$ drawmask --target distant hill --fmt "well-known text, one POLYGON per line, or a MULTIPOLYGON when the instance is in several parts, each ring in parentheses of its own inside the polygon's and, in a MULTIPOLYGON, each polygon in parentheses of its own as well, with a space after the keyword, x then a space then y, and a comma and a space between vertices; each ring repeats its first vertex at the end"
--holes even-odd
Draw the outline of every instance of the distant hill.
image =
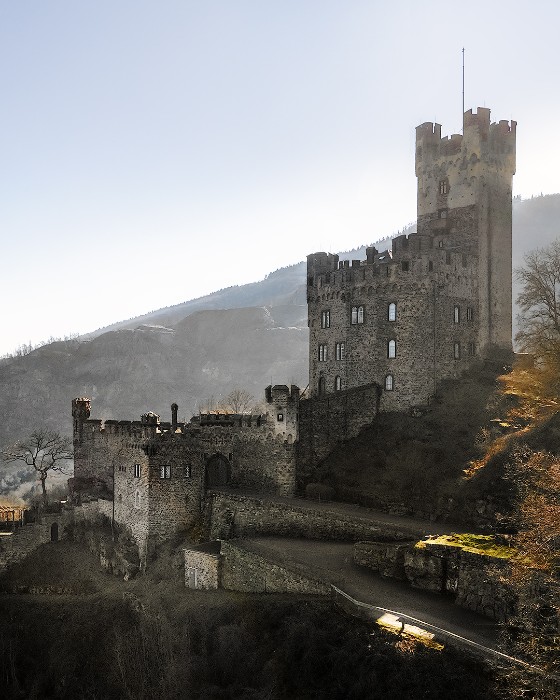
MULTIPOLYGON (((43 425, 70 433, 70 401, 73 396, 84 395, 93 398, 93 414, 99 418, 136 419, 147 410, 153 410, 168 418, 172 401, 178 402, 180 417, 189 418, 201 402, 210 397, 223 397, 234 387, 245 388, 260 400, 264 387, 270 383, 296 383, 305 388, 308 375, 308 339, 305 291, 305 261, 271 272, 263 281, 221 290, 209 295, 114 324, 77 340, 50 343, 24 356, 0 361, 0 449, 25 435, 35 427, 43 425)), ((518 267, 529 250, 546 245, 560 235, 560 193, 526 200, 515 200, 513 208, 513 266, 518 267)), ((342 259, 365 258, 364 246, 341 254, 342 259)), ((388 238, 374 244, 381 250, 391 245, 388 238)), ((514 282, 514 299, 518 290, 514 282)))

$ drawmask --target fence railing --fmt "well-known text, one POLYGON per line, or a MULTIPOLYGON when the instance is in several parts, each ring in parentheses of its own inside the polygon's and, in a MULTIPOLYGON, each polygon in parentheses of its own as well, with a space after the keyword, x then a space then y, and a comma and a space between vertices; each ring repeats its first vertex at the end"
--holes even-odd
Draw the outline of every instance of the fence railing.
POLYGON ((522 660, 511 656, 439 627, 427 622, 400 612, 365 603, 354 598, 336 586, 331 584, 331 591, 336 603, 350 614, 370 620, 374 617, 375 621, 384 615, 390 615, 398 619, 402 626, 401 628, 404 632, 406 624, 411 624, 433 634, 435 640, 451 646, 466 648, 479 655, 510 665, 516 665, 539 674, 545 673, 545 671, 522 660))

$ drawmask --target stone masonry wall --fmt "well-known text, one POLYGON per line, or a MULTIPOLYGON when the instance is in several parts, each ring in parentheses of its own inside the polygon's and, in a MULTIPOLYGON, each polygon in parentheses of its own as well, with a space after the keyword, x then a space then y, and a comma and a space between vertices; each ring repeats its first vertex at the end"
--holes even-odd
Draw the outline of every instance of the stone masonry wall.
POLYGON ((221 574, 221 565, 220 542, 206 544, 184 550, 185 578, 185 586, 197 590, 217 590, 220 584, 221 574))
POLYGON ((65 535, 65 529, 69 522, 69 513, 64 512, 53 514, 44 514, 34 523, 30 523, 18 528, 13 532, 0 534, 0 574, 12 565, 21 561, 30 553, 43 543, 51 541, 51 529, 54 523, 57 527, 57 538, 62 539, 65 535))
POLYGON ((355 437, 363 427, 372 423, 377 415, 380 398, 380 388, 375 383, 319 397, 307 399, 300 402, 300 430, 297 448, 297 490, 301 493, 307 483, 315 480, 313 475, 316 466, 333 450, 337 443, 355 437))
POLYGON ((249 543, 236 541, 222 542, 222 587, 229 590, 258 593, 296 593, 329 595, 331 589, 329 584, 315 578, 302 567, 288 567, 280 563, 268 559, 252 549, 249 543))
POLYGON ((435 544, 418 547, 412 542, 404 543, 392 543, 367 541, 354 544, 354 563, 379 572, 384 576, 408 581, 413 587, 436 593, 451 595, 457 605, 474 611, 496 620, 505 621, 512 616, 515 606, 515 600, 512 592, 503 579, 507 564, 506 560, 465 550, 458 547, 435 544))
POLYGON ((376 539, 390 541, 410 540, 411 534, 399 528, 373 523, 370 518, 349 514, 341 514, 324 507, 316 507, 303 501, 299 507, 297 502, 270 498, 266 499, 216 491, 211 498, 210 539, 227 539, 235 537, 274 536, 302 537, 311 539, 344 540, 376 539))

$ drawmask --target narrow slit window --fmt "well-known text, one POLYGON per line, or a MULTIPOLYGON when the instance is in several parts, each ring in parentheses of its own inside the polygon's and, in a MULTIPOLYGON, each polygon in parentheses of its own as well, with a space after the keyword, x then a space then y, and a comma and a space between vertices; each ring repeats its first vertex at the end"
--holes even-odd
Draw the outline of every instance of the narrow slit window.
POLYGON ((460 307, 457 305, 455 305, 454 308, 454 322, 455 324, 459 324, 460 322, 460 307))
POLYGON ((342 381, 340 376, 336 376, 335 379, 335 391, 341 391, 342 387, 342 381))
POLYGON ((461 356, 461 349, 460 344, 459 342, 455 342, 454 345, 454 359, 458 360, 461 356))

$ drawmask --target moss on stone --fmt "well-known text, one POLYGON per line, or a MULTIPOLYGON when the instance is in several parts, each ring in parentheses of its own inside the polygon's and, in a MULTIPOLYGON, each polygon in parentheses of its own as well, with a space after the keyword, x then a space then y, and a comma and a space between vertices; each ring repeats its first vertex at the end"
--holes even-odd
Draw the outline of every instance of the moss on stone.
POLYGON ((421 549, 434 545, 457 547, 467 552, 504 559, 508 559, 514 556, 517 552, 514 548, 500 542, 496 536, 492 535, 484 535, 468 533, 458 534, 455 533, 450 535, 442 535, 435 537, 431 537, 425 540, 416 543, 415 547, 421 549))

